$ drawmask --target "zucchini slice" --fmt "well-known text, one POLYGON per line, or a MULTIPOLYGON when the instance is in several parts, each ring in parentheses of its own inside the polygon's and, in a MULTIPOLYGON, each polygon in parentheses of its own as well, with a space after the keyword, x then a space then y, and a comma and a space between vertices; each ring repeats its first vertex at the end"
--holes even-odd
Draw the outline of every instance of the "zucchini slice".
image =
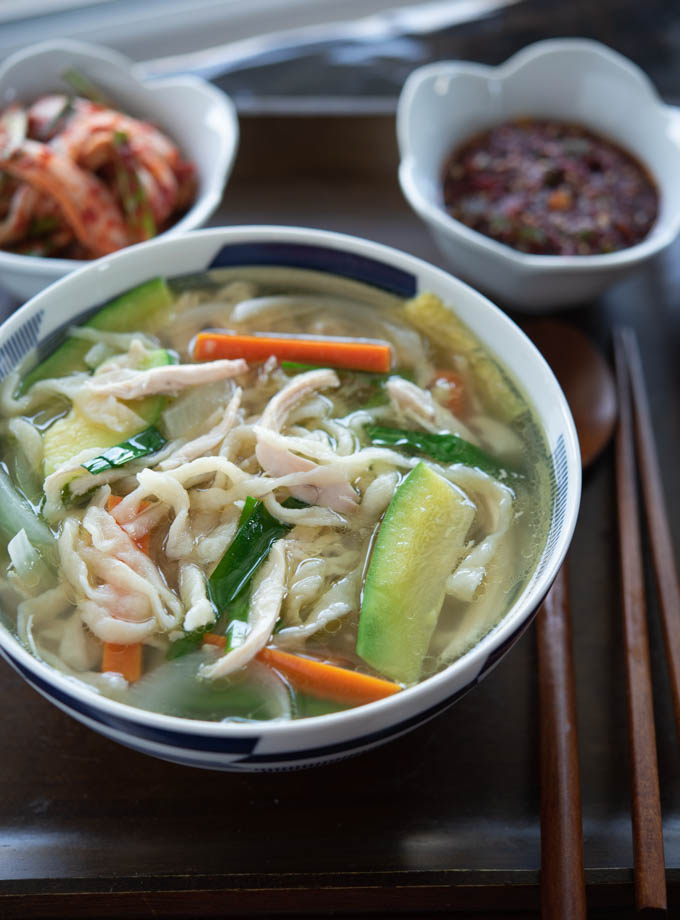
POLYGON ((395 493, 380 527, 365 582, 359 621, 356 651, 370 666, 383 675, 405 684, 414 683, 419 679, 426 654, 444 601, 446 580, 463 554, 466 537, 475 515, 475 507, 464 494, 428 466, 421 462, 408 474, 395 493))

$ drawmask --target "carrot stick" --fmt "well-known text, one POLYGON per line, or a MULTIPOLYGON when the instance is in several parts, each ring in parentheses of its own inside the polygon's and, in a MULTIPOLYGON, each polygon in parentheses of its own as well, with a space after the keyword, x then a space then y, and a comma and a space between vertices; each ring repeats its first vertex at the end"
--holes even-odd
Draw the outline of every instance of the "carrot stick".
MULTIPOLYGON (((134 543, 136 544, 141 551, 148 555, 150 546, 150 532, 147 532, 136 538, 132 538, 134 543)), ((107 509, 110 513, 122 500, 122 497, 111 494, 107 501, 107 509)), ((145 510, 145 508, 149 507, 150 503, 142 501, 139 506, 141 511, 145 510)))
MULTIPOLYGON (((264 648, 255 657, 260 661, 271 666, 286 676, 299 689, 310 693, 318 697, 357 704, 365 703, 386 697, 402 689, 398 684, 313 659, 306 658, 271 648, 264 648)), ((226 648, 226 636, 207 632, 203 637, 203 643, 222 648, 226 648)))
POLYGON ((205 633, 202 639, 203 644, 207 644, 212 645, 223 648, 227 647, 226 646, 226 636, 212 633, 205 633))
POLYGON ((395 683, 320 661, 295 655, 272 648, 265 648, 256 655, 258 660, 271 666, 286 676, 297 689, 315 696, 339 702, 358 705, 378 700, 398 692, 402 689, 400 685, 395 683))
POLYGON ((264 361, 271 356, 284 360, 347 369, 385 373, 389 372, 391 365, 391 346, 386 343, 328 337, 319 339, 261 335, 246 335, 211 332, 201 332, 196 336, 193 354, 196 360, 206 360, 242 358, 252 362, 264 361))
POLYGON ((103 642, 102 672, 113 672, 120 673, 128 682, 135 682, 141 677, 142 667, 142 644, 138 643, 127 645, 103 642))

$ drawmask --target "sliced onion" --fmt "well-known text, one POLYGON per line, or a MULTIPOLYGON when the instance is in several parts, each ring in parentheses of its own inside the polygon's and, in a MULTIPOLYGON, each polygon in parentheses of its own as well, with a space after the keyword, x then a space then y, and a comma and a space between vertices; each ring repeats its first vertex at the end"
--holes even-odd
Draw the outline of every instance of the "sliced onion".
POLYGON ((8 543, 8 552, 16 574, 27 588, 34 588, 42 581, 49 578, 50 572, 39 552, 30 542, 25 530, 22 528, 8 543))
POLYGON ((289 683, 276 671, 267 665, 253 659, 248 666, 248 674, 249 682, 260 687, 265 692, 271 713, 270 719, 290 720, 294 717, 295 703, 294 693, 289 683))
POLYGON ((161 416, 166 435, 172 440, 191 436, 202 428, 208 420, 221 405, 225 405, 231 395, 233 387, 230 381, 221 380, 208 385, 192 388, 179 397, 163 412, 161 416))
POLYGON ((365 309, 365 305, 357 301, 339 297, 312 295, 278 295, 258 297, 239 302, 233 310, 230 318, 232 322, 243 322, 262 315, 282 311, 289 315, 291 311, 295 313, 316 312, 322 309, 345 311, 350 307, 365 309))

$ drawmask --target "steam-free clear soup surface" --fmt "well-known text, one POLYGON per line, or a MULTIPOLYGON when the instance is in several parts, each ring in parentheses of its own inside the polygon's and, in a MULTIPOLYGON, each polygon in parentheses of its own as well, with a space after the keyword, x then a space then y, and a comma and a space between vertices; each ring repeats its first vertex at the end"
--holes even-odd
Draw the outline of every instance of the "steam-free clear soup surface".
POLYGON ((331 712, 390 695, 432 675, 467 652, 501 620, 533 572, 545 542, 549 513, 550 460, 532 410, 500 364, 439 298, 427 291, 408 301, 358 282, 304 270, 253 267, 228 269, 142 286, 70 331, 52 356, 33 356, 3 382, 0 528, 2 535, 1 599, 5 623, 34 655, 104 695, 134 706, 191 719, 234 720, 292 719, 331 712), (261 357, 263 337, 280 338, 270 357, 261 357), (358 369, 384 359, 387 344, 389 368, 358 369))

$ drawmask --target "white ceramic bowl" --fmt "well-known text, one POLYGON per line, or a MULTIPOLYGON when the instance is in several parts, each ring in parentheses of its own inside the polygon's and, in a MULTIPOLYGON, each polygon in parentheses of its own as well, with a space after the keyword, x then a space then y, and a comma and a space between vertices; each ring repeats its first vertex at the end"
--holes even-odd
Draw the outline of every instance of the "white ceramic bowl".
POLYGON ((429 228, 452 270, 505 304, 533 312, 583 303, 670 244, 680 228, 680 126, 674 109, 662 103, 649 79, 630 61, 597 42, 573 39, 543 40, 524 49, 497 68, 456 61, 430 64, 411 73, 404 86, 398 104, 397 129, 401 160, 399 176, 404 195, 429 228), (445 213, 442 189, 443 165, 450 151, 476 133, 492 125, 520 116, 556 119, 581 124, 625 147, 649 168, 660 191, 660 214, 649 235, 637 245, 609 254, 585 256, 527 255, 465 226, 445 213))
MULTIPOLYGON (((0 109, 15 100, 28 104, 45 93, 72 91, 72 87, 61 78, 65 70, 73 68, 85 75, 118 107, 127 113, 158 125, 179 147, 184 157, 196 164, 198 187, 194 203, 178 222, 166 231, 166 235, 193 229, 203 225, 219 205, 237 152, 239 135, 238 121, 234 105, 225 94, 205 81, 194 76, 183 76, 145 82, 136 76, 133 61, 105 47, 60 39, 38 44, 9 56, 0 67, 0 109)), ((0 284, 23 301, 85 263, 81 261, 18 255, 0 249, 0 284)))
POLYGON ((578 443, 569 409, 554 376, 534 346, 508 317, 476 291, 437 268, 391 248, 336 233, 294 228, 243 227, 212 229, 162 237, 99 260, 74 273, 42 292, 6 321, 0 329, 0 376, 6 374, 32 347, 49 341, 53 348, 58 334, 98 305, 155 275, 176 276, 216 267, 253 264, 294 266, 357 279, 408 297, 421 290, 434 291, 450 304, 503 364, 530 399, 543 426, 553 465, 549 532, 535 572, 502 621, 471 650, 440 673, 392 697, 340 713, 285 723, 242 724, 196 721, 146 712, 105 698, 33 657, 10 632, 0 626, 0 652, 28 683, 63 710, 99 732, 134 749, 184 764, 227 770, 279 770, 335 760, 376 745, 409 730, 447 708, 488 673, 529 624, 556 573, 571 538, 579 506, 581 473, 578 443))

